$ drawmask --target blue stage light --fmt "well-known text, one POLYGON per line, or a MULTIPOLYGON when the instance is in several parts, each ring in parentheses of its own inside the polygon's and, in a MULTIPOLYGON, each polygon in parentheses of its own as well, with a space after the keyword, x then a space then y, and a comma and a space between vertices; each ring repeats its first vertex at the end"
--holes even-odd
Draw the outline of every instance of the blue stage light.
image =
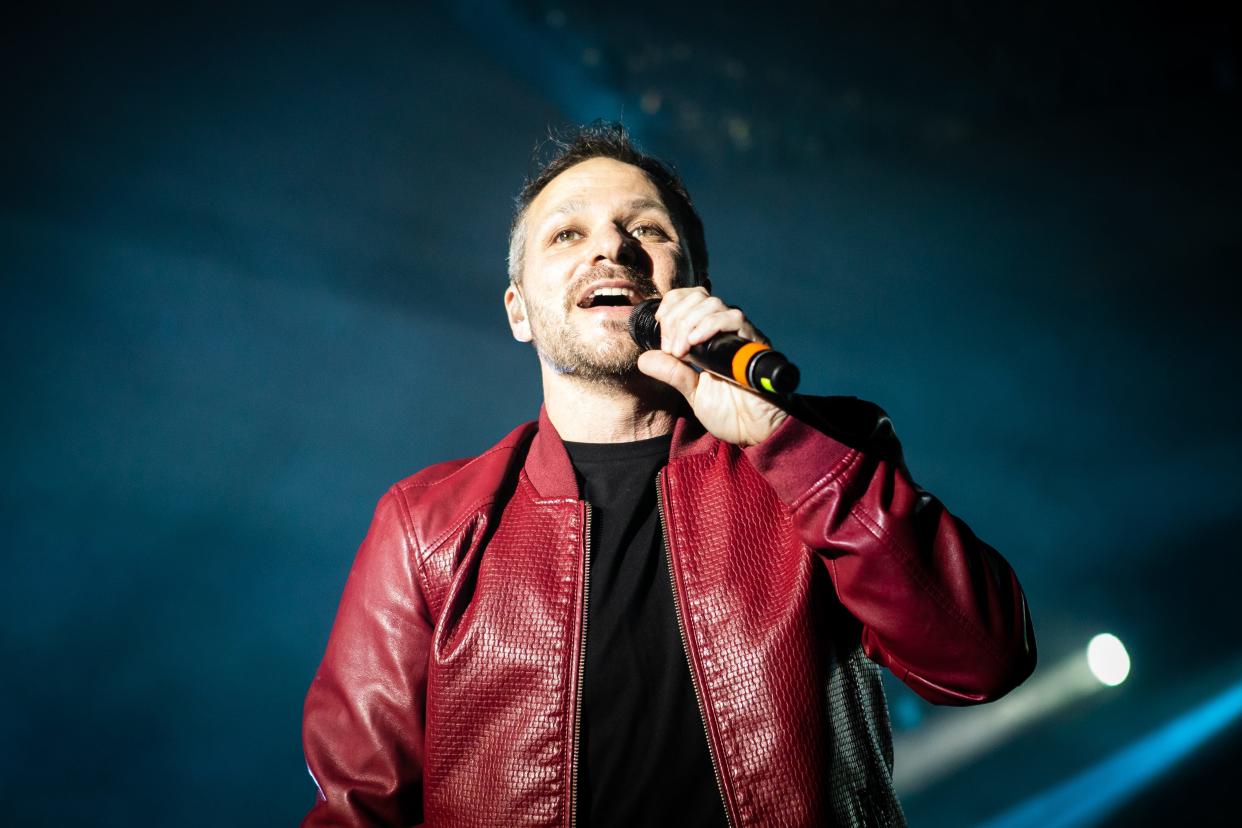
POLYGON ((979 828, 1076 828, 1096 824, 1119 807, 1142 788, 1229 725, 1242 714, 1242 681, 1200 706, 1183 715, 1127 748, 1048 791, 982 824, 979 828))

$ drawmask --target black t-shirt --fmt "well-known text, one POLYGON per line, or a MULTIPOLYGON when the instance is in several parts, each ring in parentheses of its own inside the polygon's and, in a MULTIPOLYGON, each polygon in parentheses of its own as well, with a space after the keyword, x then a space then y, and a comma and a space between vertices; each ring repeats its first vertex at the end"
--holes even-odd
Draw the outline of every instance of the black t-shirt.
POLYGON ((592 826, 723 826, 726 820, 674 610, 670 573, 657 512, 655 477, 667 460, 671 437, 665 436, 621 444, 565 443, 576 472, 582 497, 591 505, 590 576, 577 809, 580 824, 592 826))

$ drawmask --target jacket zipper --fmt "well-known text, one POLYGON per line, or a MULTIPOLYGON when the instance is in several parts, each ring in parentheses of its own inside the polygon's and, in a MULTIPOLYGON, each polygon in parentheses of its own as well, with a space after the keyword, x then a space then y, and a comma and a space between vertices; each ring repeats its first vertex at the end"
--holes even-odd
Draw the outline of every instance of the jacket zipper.
POLYGON ((690 655, 690 650, 686 633, 668 539, 663 504, 663 470, 656 475, 657 510, 663 547, 668 567, 677 627, 689 669, 693 689, 709 751, 712 768, 728 826, 733 827, 734 822, 729 810, 718 759, 708 728, 702 694, 690 655))
POLYGON ((583 699, 583 684, 585 672, 589 594, 591 533, 591 508, 589 503, 584 502, 584 545, 582 615, 576 690, 572 764, 571 771, 571 796, 569 825, 573 828, 577 820, 577 795, 580 759, 580 741, 583 699))

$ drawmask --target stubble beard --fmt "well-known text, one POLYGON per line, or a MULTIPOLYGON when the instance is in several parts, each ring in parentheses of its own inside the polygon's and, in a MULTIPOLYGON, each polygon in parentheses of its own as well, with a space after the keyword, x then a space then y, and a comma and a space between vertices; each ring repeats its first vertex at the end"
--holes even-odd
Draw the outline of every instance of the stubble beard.
MULTIPOLYGON (((534 307, 528 308, 534 345, 541 361, 556 373, 594 384, 621 387, 641 375, 636 366, 640 350, 629 334, 627 318, 609 318, 602 321, 608 335, 593 343, 587 342, 570 318, 577 306, 568 298, 562 308, 534 307)), ((604 278, 624 278, 632 283, 641 296, 649 296, 657 293, 654 282, 647 276, 636 271, 614 268, 591 270, 566 292, 567 297, 578 296, 591 281, 604 278)))
POLYGON ((535 347, 541 361, 556 373, 594 384, 621 385, 637 373, 638 347, 629 335, 627 321, 618 319, 604 320, 604 326, 610 330, 610 335, 593 344, 584 341, 579 331, 566 319, 559 321, 538 318, 544 313, 532 314, 532 329, 535 347))

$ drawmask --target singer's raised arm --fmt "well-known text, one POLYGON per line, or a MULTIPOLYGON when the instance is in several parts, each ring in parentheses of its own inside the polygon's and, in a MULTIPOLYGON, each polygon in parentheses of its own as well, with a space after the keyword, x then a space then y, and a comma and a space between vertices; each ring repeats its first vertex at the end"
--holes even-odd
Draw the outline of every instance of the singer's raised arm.
POLYGON ((1018 579, 1003 557, 911 479, 889 417, 875 405, 850 397, 797 398, 790 417, 768 439, 744 452, 791 510, 803 541, 819 552, 843 605, 861 622, 864 650, 927 700, 943 704, 968 704, 997 699, 1028 677, 1036 664, 1036 647, 1030 613, 1018 579))

